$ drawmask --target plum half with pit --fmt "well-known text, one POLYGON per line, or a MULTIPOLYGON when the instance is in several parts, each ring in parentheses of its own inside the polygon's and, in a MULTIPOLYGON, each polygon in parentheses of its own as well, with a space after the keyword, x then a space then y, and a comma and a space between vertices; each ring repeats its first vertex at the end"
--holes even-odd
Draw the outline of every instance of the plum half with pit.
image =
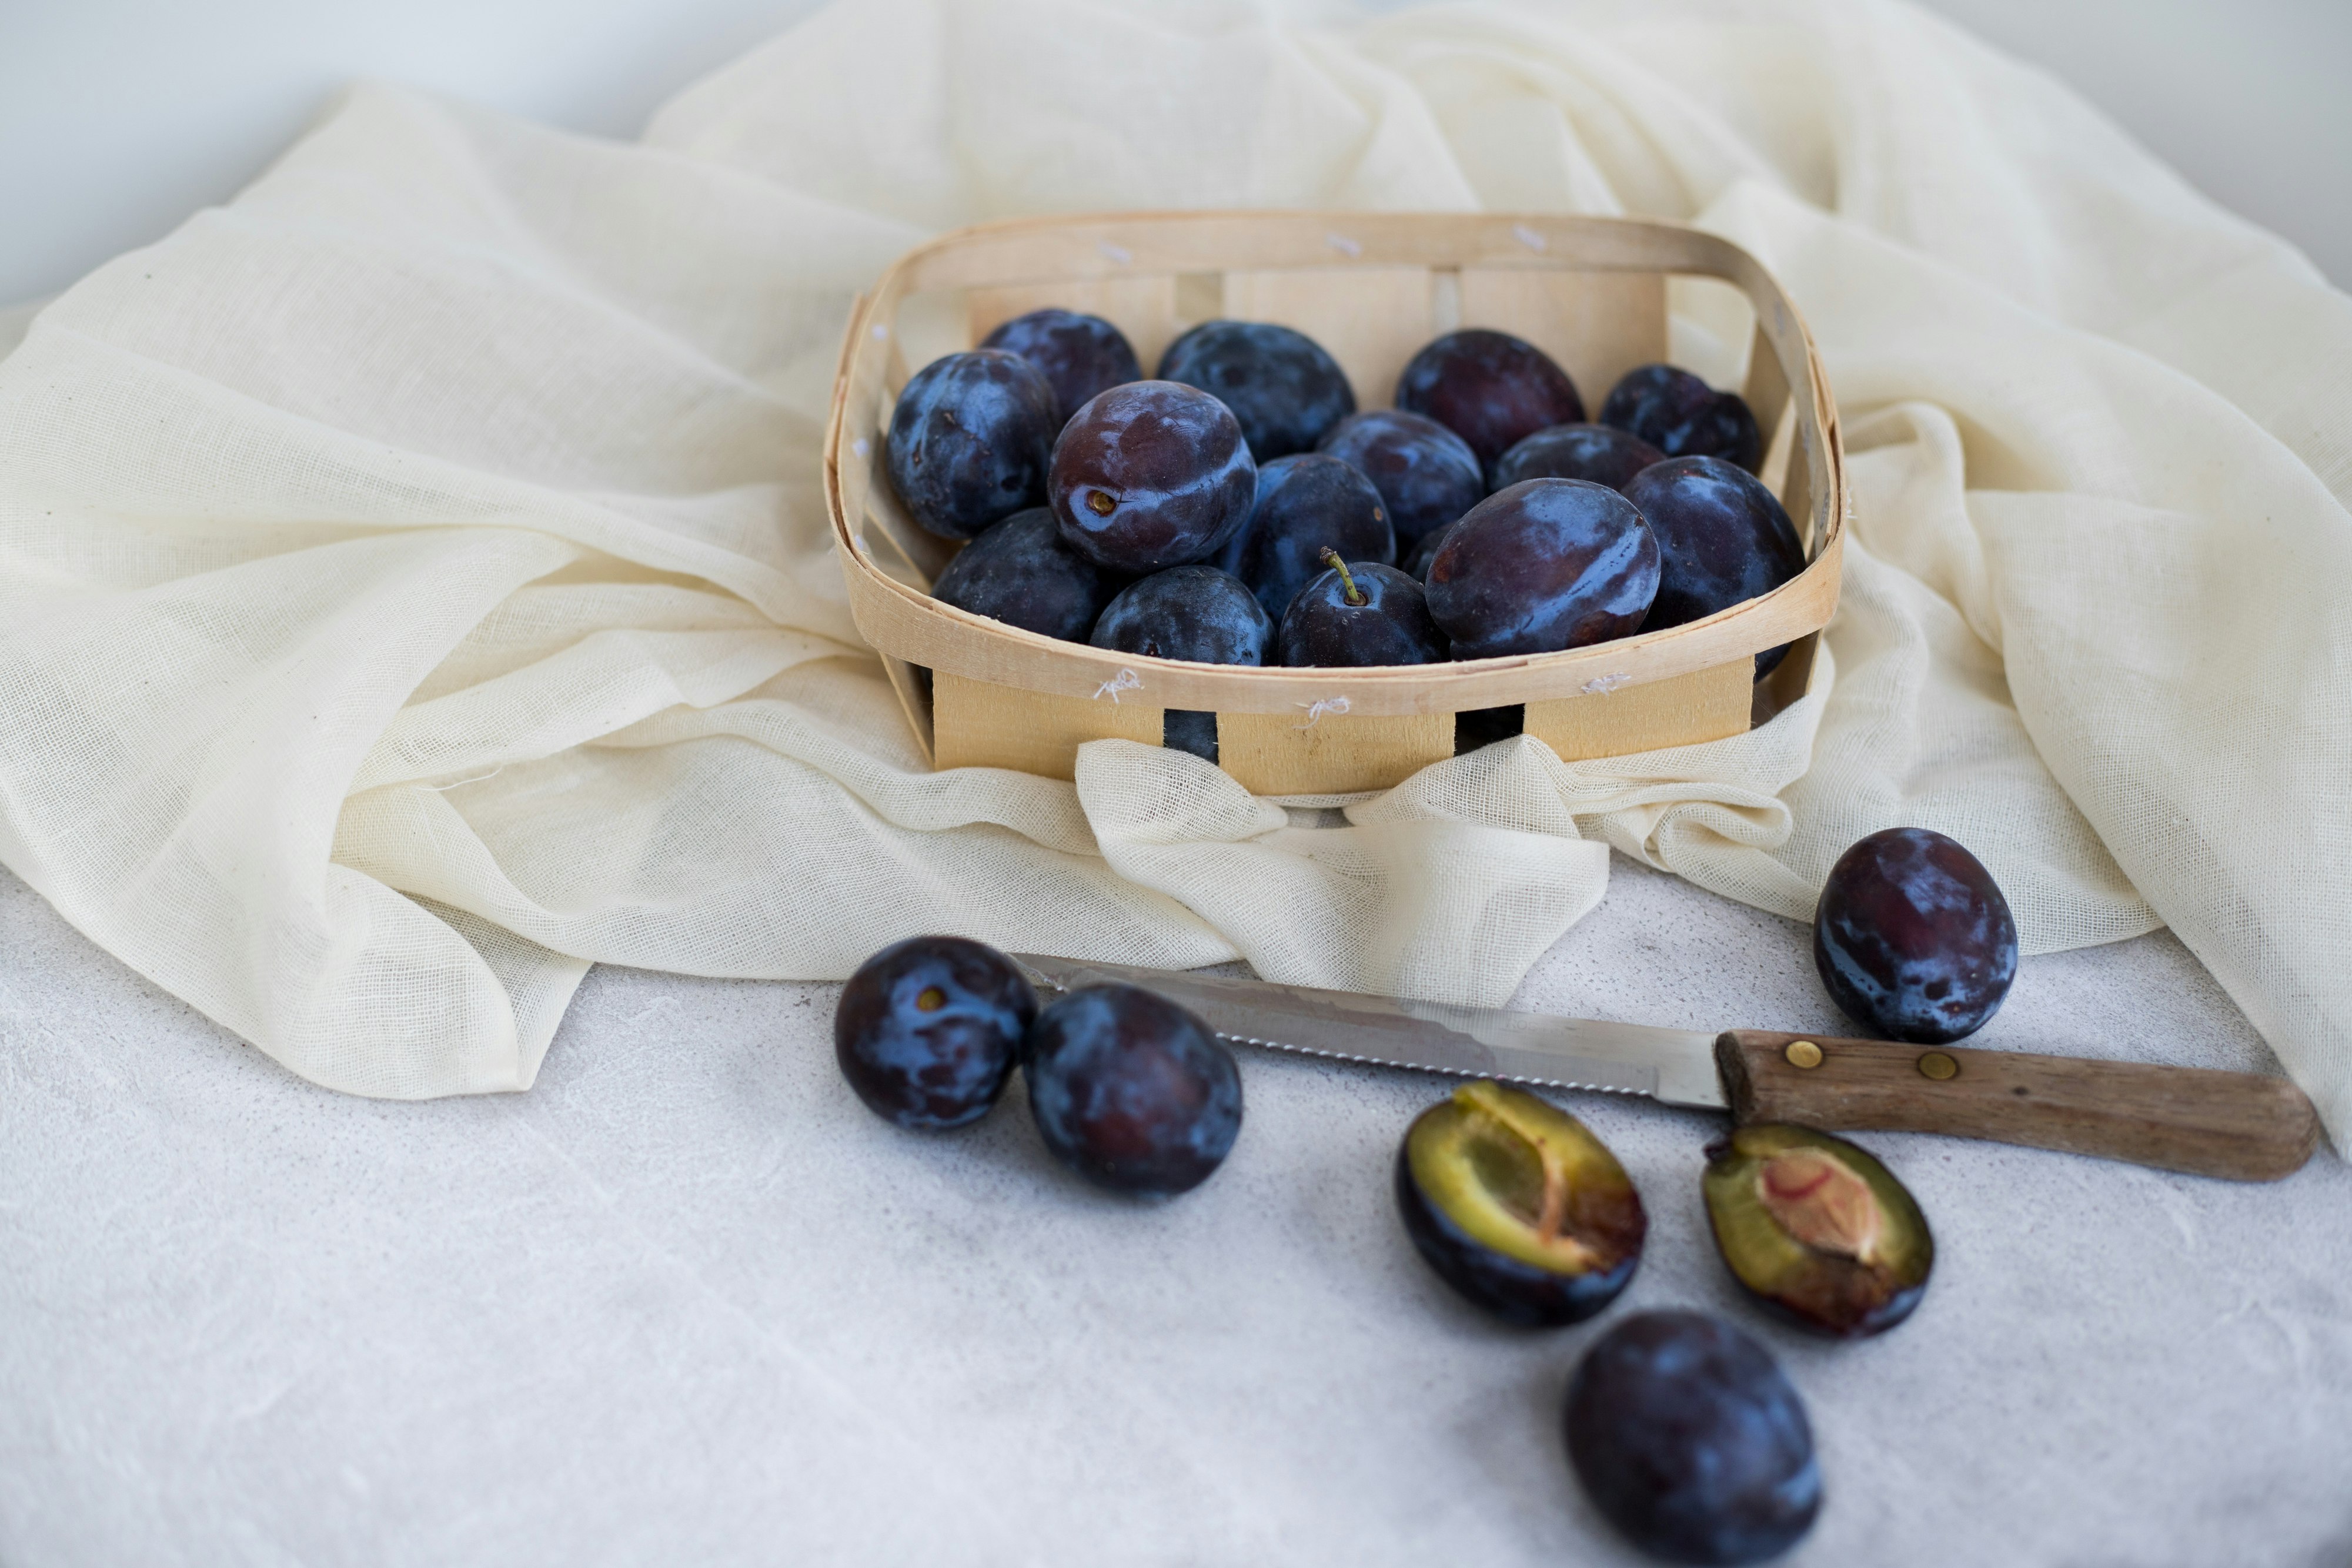
POLYGON ((933 597, 959 608, 1045 635, 1070 641, 1086 641, 1100 614, 1124 581, 1068 548, 1050 510, 1037 507, 993 524, 962 549, 934 581, 933 597))
POLYGON ((1198 1186, 1215 1171, 1234 1145, 1243 1119, 1242 1084, 1232 1054, 1195 1015, 1150 991, 1116 983, 1074 990, 1045 1008, 1029 1031, 1024 1069, 1034 1121, 1047 1147, 1058 1159, 1092 1182, 1115 1190, 1140 1194, 1178 1194, 1198 1186))
POLYGON ((864 1104, 902 1128, 930 1131, 961 1127, 983 1116, 1003 1092, 1038 1009, 1037 996, 1023 974, 1000 951, 976 941, 951 936, 921 936, 887 946, 861 965, 844 988, 835 1018, 835 1051, 844 1076, 864 1104))
POLYGON ((1318 450, 1357 467, 1370 478, 1385 501, 1400 549, 1455 521, 1488 492, 1480 461, 1463 439, 1433 419, 1402 410, 1386 409, 1359 413, 1340 421, 1324 438, 1318 450))
POLYGON ((1613 489, 1586 481, 1534 478, 1491 496, 1452 527, 1426 569, 1426 598, 1432 616, 1453 641, 1454 660, 1559 651, 1629 634, 1642 627, 1660 584, 1660 549, 1640 510, 1613 489))
POLYGON ((1045 502, 1049 463, 1060 421, 1053 388, 1029 361, 1003 350, 985 349, 941 356, 916 373, 899 394, 885 441, 885 465, 894 490, 917 525, 943 538, 968 539, 1003 517, 1045 502))
POLYGON ((1586 410, 1571 380, 1549 356, 1527 340, 1497 330, 1472 329, 1450 332, 1427 344, 1407 365, 1400 378, 1394 400, 1397 408, 1431 418, 1458 434, 1486 469, 1520 440, 1549 426, 1584 421, 1586 410))
POLYGON ((1498 490, 1530 478, 1547 477, 1586 480, 1622 491, 1641 470, 1664 460, 1666 455, 1640 438, 1606 425, 1585 423, 1558 425, 1535 433, 1512 446, 1493 465, 1494 488, 1498 490))
POLYGON ((1043 373, 1055 392, 1060 422, 1064 423, 1086 402, 1110 387, 1144 379, 1140 364, 1129 340, 1113 323, 1096 316, 1049 307, 1003 322, 982 340, 982 347, 1003 350, 1021 355, 1043 373))
POLYGON ((1788 1552, 1811 1529, 1822 1501, 1822 1482, 1803 1401, 1763 1345, 1719 1319, 1687 1311, 1659 1311, 1628 1316, 1591 1346, 1572 1376, 1563 1415, 1570 1463, 1595 1507, 1633 1544, 1654 1556, 1676 1563, 1729 1565, 1757 1563, 1788 1552))
MULTIPOLYGON (((1133 583, 1115 597, 1097 622, 1088 641, 1096 647, 1174 660, 1255 666, 1264 665, 1273 644, 1274 626, 1255 597, 1241 581, 1215 568, 1196 565, 1170 569, 1133 583)), ((1214 713, 1171 709, 1163 718, 1163 744, 1214 762, 1219 758, 1214 713)))
POLYGON ((1636 368, 1619 380, 1603 403, 1599 423, 1633 434, 1668 456, 1702 455, 1720 457, 1753 474, 1762 458, 1760 432, 1750 409, 1738 393, 1716 391, 1697 375, 1661 362, 1636 368))
MULTIPOLYGON (((1642 513, 1656 539, 1661 555, 1661 580, 1645 627, 1653 630, 1685 624, 1769 592, 1801 573, 1806 565, 1803 547, 1787 513, 1770 490, 1750 474, 1717 457, 1674 457, 1642 469, 1624 487, 1623 494, 1642 513)), ((1756 676, 1759 679, 1778 665, 1789 649, 1785 643, 1755 656, 1756 676)))
POLYGON ((1396 568, 1377 562, 1345 563, 1335 550, 1323 552, 1327 569, 1294 597, 1278 627, 1277 643, 1281 664, 1293 666, 1390 666, 1443 662, 1448 658, 1449 642, 1428 614, 1421 584, 1396 568))
POLYGON ((1612 1153, 1575 1117, 1531 1093, 1482 1080, 1464 1086, 1416 1119, 1404 1138, 1394 1170, 1397 1200, 1409 1236, 1423 1260, 1463 1297, 1509 1323, 1549 1328, 1579 1322, 1599 1312, 1626 1287, 1638 1264, 1646 1235, 1646 1215, 1633 1184, 1612 1153))
POLYGON ((1216 564, 1252 589, 1269 618, 1278 623, 1299 590, 1325 570, 1321 552, 1335 548, 1345 558, 1392 564, 1397 545, 1381 495, 1360 471, 1332 456, 1301 453, 1269 462, 1259 469, 1256 497, 1248 520, 1220 552, 1216 564))
POLYGON ((1188 384, 1219 399, 1232 411, 1257 463, 1312 450, 1335 423, 1357 409, 1354 394, 1339 363, 1314 340, 1290 328, 1270 323, 1221 319, 1202 323, 1181 335, 1165 350, 1156 373, 1160 379, 1188 384))
POLYGON ((1193 388, 1165 381, 1141 381, 1113 387, 1087 402, 1063 428, 1052 449, 1047 497, 1065 539, 1076 552, 1110 571, 1134 576, 1201 560, 1215 553, 1245 521, 1255 495, 1257 472, 1238 424, 1223 402, 1193 388))
POLYGON ((2019 954, 2016 925, 2004 895, 1986 867, 1960 843, 1933 830, 1898 826, 1869 834, 1846 850, 1828 873, 1813 918, 1813 950, 1818 971, 1837 1006, 1863 1027, 1885 1038, 1914 1043, 1944 1043, 1972 1034, 1998 1012, 2014 979, 2019 954))
POLYGON ((1867 1151, 1832 1134, 1791 1124, 1751 1123, 1708 1147, 1702 1189, 1717 1248, 1737 1281, 1773 1314, 1794 1325, 1835 1337, 1862 1337, 1884 1332, 1906 1319, 1924 1294, 1934 1259, 1933 1238, 1924 1216, 1905 1186, 1867 1151))

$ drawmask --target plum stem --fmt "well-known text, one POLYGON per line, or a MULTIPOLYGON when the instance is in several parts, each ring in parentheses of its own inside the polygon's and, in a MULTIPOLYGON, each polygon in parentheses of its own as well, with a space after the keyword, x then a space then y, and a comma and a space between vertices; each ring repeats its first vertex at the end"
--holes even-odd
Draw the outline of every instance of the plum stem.
POLYGON ((1327 546, 1320 551, 1320 559, 1326 565, 1339 573, 1343 586, 1345 601, 1351 606, 1362 606, 1368 600, 1358 588, 1346 564, 1334 549, 1327 546))

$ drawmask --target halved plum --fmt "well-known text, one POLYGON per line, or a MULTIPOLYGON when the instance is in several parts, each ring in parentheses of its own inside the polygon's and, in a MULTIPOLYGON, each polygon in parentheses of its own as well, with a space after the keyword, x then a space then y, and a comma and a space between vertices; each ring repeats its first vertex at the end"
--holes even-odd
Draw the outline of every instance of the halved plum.
POLYGON ((1637 1191, 1615 1155, 1576 1117, 1526 1092, 1482 1080, 1464 1086, 1415 1119, 1400 1147, 1394 1181, 1406 1229, 1424 1260, 1462 1296, 1507 1322, 1528 1328, 1578 1322, 1599 1312, 1625 1288, 1637 1267, 1646 1233, 1646 1217, 1637 1191))
POLYGON ((1774 1314, 1798 1326, 1836 1337, 1863 1337, 1884 1332, 1907 1318, 1924 1293, 1934 1259, 1933 1235, 1920 1208, 1902 1183, 1865 1150, 1831 1134, 1792 1124, 1760 1124, 1741 1127, 1709 1147, 1702 1186, 1716 1244, 1736 1280, 1774 1314))

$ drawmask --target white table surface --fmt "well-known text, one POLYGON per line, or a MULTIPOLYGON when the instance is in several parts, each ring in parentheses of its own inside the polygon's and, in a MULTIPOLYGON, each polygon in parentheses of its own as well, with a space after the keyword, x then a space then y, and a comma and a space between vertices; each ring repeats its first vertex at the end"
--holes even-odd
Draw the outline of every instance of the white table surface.
MULTIPOLYGON (((835 988, 594 971, 530 1094, 420 1104, 366 1103, 304 1085, 90 946, 19 882, 0 878, 0 1563, 1220 1563, 1493 1564, 1631 1562, 1584 1502, 1563 1460, 1557 1409, 1579 1350, 1628 1310, 1679 1303, 1723 1312, 1771 1344, 1810 1403, 1827 1478, 1828 1506, 1797 1564, 2337 1564, 2352 1561, 2352 1176, 2331 1153, 2282 1185, 2249 1187, 1926 1136, 1864 1137, 1912 1186, 1937 1230, 1938 1270, 1915 1318, 1880 1341, 1832 1346, 1773 1327, 1743 1303, 1706 1240, 1696 1180, 1711 1118, 1610 1097, 1575 1102, 1634 1173, 1653 1217, 1650 1248, 1628 1295, 1592 1325, 1533 1334, 1493 1325, 1448 1295, 1409 1249, 1388 1190, 1395 1143, 1439 1081, 1250 1053, 1246 1124, 1227 1167, 1183 1199, 1141 1205, 1093 1192, 1051 1164, 1016 1092, 978 1129, 938 1139, 898 1133, 862 1109, 837 1075, 828 1038, 835 988)), ((1517 1005, 1687 1026, 1833 1027, 1800 928, 1619 861, 1608 902, 1543 959, 1517 1005)), ((2117 947, 2027 960, 2011 1002, 1978 1043, 2275 1070, 2250 1029, 2178 943, 2162 934, 2117 947)))

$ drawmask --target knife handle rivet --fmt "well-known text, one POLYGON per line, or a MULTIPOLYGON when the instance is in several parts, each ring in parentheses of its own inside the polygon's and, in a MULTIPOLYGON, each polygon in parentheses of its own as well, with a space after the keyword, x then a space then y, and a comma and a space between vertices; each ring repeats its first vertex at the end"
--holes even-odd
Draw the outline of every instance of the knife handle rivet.
POLYGON ((1819 1044, 1808 1040, 1791 1041, 1786 1048, 1784 1053, 1785 1060, 1793 1067, 1808 1070, 1818 1067, 1824 1059, 1824 1053, 1819 1044))
POLYGON ((1918 1071, 1925 1077, 1938 1082, 1949 1080, 1957 1076, 1959 1071, 1958 1063, 1951 1055, 1939 1051, 1930 1051, 1921 1056, 1916 1062, 1918 1071))

